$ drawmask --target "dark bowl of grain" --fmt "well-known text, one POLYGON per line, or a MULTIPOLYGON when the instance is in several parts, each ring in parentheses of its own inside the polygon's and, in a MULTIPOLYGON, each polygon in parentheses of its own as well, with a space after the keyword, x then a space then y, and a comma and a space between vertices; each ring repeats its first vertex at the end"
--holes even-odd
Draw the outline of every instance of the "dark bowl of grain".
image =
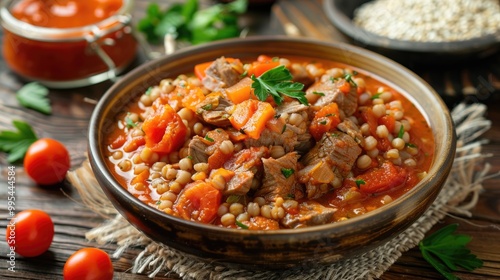
POLYGON ((280 37, 252 37, 244 39, 232 39, 186 48, 138 67, 114 84, 100 100, 93 113, 89 127, 89 156, 93 171, 102 189, 119 212, 134 226, 150 238, 193 257, 214 263, 257 269, 281 269, 303 265, 308 268, 332 263, 367 251, 395 237, 419 218, 433 202, 440 191, 452 167, 456 143, 453 125, 448 109, 435 91, 414 73, 381 55, 351 45, 307 39, 280 37))
POLYGON ((425 0, 421 1, 413 0, 406 1, 392 0, 327 0, 323 2, 326 14, 335 27, 350 38, 355 44, 380 53, 405 64, 429 64, 450 63, 487 57, 497 52, 500 47, 500 3, 495 0, 456 1, 452 0, 441 1, 439 5, 435 5, 435 1, 425 0))

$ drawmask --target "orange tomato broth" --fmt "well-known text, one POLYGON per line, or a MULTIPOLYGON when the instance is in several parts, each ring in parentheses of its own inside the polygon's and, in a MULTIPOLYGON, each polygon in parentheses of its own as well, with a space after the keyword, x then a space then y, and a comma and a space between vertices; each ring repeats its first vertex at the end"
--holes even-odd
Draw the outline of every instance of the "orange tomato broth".
POLYGON ((11 12, 13 16, 22 21, 41 27, 64 28, 80 27, 98 22, 111 16, 119 10, 122 6, 122 0, 23 0, 18 3, 12 8, 11 12))
MULTIPOLYGON (((412 127, 409 132, 410 136, 410 142, 418 147, 420 156, 416 165, 421 170, 428 170, 433 162, 434 150, 434 140, 432 131, 419 109, 400 93, 388 84, 378 79, 375 75, 361 69, 343 63, 331 61, 314 59, 314 63, 319 63, 326 69, 337 67, 340 68, 348 68, 357 72, 356 77, 364 78, 366 85, 366 90, 375 93, 379 87, 384 87, 394 95, 393 100, 401 100, 403 108, 405 119, 410 119, 412 127)), ((344 203, 339 200, 339 195, 353 186, 345 184, 341 187, 323 196, 316 200, 326 206, 334 207, 338 209, 334 216, 334 221, 341 217, 353 217, 359 215, 358 210, 363 207, 369 212, 382 206, 381 197, 385 194, 389 195, 395 200, 413 188, 420 180, 414 180, 407 182, 403 187, 395 188, 376 194, 364 194, 364 197, 358 199, 354 202, 344 203)), ((133 177, 133 172, 122 172, 112 160, 108 160, 107 163, 109 169, 122 186, 127 189, 143 202, 152 206, 159 199, 160 195, 150 186, 144 191, 138 194, 131 185, 131 181, 133 177)), ((127 111, 117 116, 115 129, 107 136, 106 144, 110 153, 114 150, 111 146, 115 143, 119 146, 126 141, 128 136, 119 126, 119 120, 123 118, 127 112, 132 113, 140 113, 144 111, 138 100, 139 96, 134 103, 130 103, 127 107, 127 111)), ((300 57, 286 56, 293 63, 311 63, 311 59, 300 57)), ((352 171, 354 176, 364 173, 355 166, 352 171)), ((191 76, 195 76, 192 72, 187 74, 191 76)), ((299 202, 305 201, 307 198, 299 200, 299 202)), ((246 60, 245 63, 251 63, 246 60)), ((176 77, 168 77, 173 79, 176 77)), ((411 167, 404 167, 411 169, 411 167)))

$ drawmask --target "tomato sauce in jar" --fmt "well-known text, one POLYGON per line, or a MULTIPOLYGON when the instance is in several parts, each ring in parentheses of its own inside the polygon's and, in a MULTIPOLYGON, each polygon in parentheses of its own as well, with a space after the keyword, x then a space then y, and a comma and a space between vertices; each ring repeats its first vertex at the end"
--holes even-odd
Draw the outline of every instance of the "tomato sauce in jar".
POLYGON ((131 32, 129 12, 132 0, 88 0, 84 1, 66 0, 16 0, 3 3, 1 13, 4 32, 3 54, 6 61, 12 70, 26 79, 38 81, 52 87, 77 87, 97 83, 110 78, 122 71, 130 64, 135 57, 137 44, 131 32))

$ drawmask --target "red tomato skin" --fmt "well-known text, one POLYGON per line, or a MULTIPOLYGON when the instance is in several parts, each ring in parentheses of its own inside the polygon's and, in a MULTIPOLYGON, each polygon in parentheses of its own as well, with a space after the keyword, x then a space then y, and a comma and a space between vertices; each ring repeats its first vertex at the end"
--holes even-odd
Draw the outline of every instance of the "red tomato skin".
POLYGON ((69 152, 63 144, 56 140, 48 138, 41 138, 33 143, 27 150, 24 160, 24 167, 26 172, 34 181, 40 185, 52 185, 61 182, 65 179, 66 174, 70 167, 70 159, 69 152))
POLYGON ((64 280, 109 280, 113 279, 114 269, 109 255, 103 250, 96 248, 82 248, 71 255, 66 262, 63 269, 63 274, 64 280))
POLYGON ((54 225, 50 216, 44 211, 33 209, 24 210, 16 214, 13 219, 14 223, 13 225, 9 224, 6 229, 6 239, 9 246, 15 247, 15 252, 20 255, 26 257, 35 257, 42 254, 48 250, 52 242, 54 235, 54 225))

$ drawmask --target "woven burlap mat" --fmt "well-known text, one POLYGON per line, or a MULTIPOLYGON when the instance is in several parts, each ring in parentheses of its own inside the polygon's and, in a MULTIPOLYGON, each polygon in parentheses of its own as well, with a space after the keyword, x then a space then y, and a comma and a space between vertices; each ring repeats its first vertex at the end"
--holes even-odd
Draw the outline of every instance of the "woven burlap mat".
POLYGON ((484 159, 490 156, 481 152, 481 135, 491 127, 491 122, 485 119, 486 106, 481 104, 465 105, 461 104, 453 109, 452 116, 455 123, 458 140, 457 151, 452 171, 442 190, 430 208, 413 224, 409 228, 386 243, 361 255, 343 260, 329 265, 310 267, 304 267, 298 264, 296 268, 279 271, 259 271, 238 269, 193 258, 149 239, 127 222, 113 207, 102 191, 94 177, 87 159, 79 168, 68 173, 68 179, 78 191, 84 204, 97 213, 107 218, 106 222, 86 234, 87 239, 101 244, 115 243, 119 246, 112 257, 119 258, 123 252, 132 247, 141 247, 145 249, 136 257, 131 273, 146 273, 150 277, 174 272, 184 279, 328 279, 372 279, 380 277, 404 252, 418 245, 429 229, 446 215, 470 216, 469 210, 475 206, 484 180, 497 174, 489 174, 489 165, 484 159))

